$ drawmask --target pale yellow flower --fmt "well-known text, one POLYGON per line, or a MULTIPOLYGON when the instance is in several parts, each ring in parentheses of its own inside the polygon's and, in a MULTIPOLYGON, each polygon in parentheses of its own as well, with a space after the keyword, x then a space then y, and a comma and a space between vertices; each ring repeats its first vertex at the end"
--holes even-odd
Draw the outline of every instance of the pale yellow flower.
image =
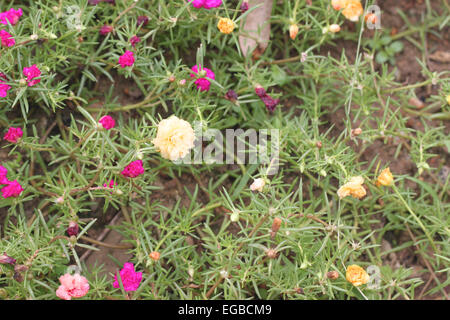
POLYGON ((364 178, 360 177, 362 176, 358 176, 356 177, 352 177, 349 182, 340 187, 337 193, 340 199, 350 195, 351 196, 355 198, 359 199, 365 196, 366 195, 366 191, 364 187, 362 185, 364 182, 364 178))
POLYGON ((450 95, 447 95, 446 100, 449 105, 450 105, 450 95))
POLYGON ((161 121, 158 125, 157 134, 156 138, 152 140, 152 142, 160 153, 163 158, 174 161, 185 157, 194 146, 195 135, 190 123, 175 116, 172 116, 161 121))
POLYGON ((347 0, 347 1, 343 10, 342 13, 345 17, 351 21, 356 22, 363 13, 363 8, 361 3, 360 0, 347 0))
POLYGON ((368 283, 370 279, 370 277, 364 269, 357 265, 351 265, 347 267, 346 272, 346 280, 353 284, 355 286, 359 286, 368 283))
POLYGON ((381 172, 377 179, 376 184, 378 186, 382 185, 384 186, 388 186, 392 184, 393 180, 393 176, 391 172, 389 167, 388 167, 381 172))
POLYGON ((233 31, 235 26, 233 21, 231 19, 227 18, 220 18, 219 22, 218 22, 217 26, 220 31, 221 32, 225 34, 229 34, 233 31))
POLYGON ((258 190, 256 191, 262 192, 266 182, 265 181, 264 179, 260 178, 257 179, 256 178, 252 184, 251 184, 250 188, 253 192, 254 191, 258 190))

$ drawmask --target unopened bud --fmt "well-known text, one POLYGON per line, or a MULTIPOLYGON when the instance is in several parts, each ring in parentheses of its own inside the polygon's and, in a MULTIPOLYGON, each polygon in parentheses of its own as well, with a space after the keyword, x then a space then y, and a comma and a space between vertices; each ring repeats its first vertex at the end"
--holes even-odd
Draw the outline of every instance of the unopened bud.
POLYGON ((341 29, 341 27, 337 24, 333 24, 329 27, 329 31, 333 33, 336 33, 340 31, 341 29))
POLYGON ((320 149, 321 147, 322 149, 322 142, 321 141, 317 141, 316 143, 316 147, 320 149))
POLYGON ((0 298, 2 299, 6 299, 8 296, 8 294, 6 290, 2 288, 0 290, 0 298))
POLYGON ((71 221, 69 222, 69 226, 66 231, 69 237, 73 236, 77 236, 79 231, 79 227, 77 223, 73 221, 71 221))
POLYGON ((362 133, 362 129, 360 128, 355 128, 357 129, 352 129, 351 132, 352 136, 357 136, 361 134, 362 133))
POLYGON ((228 278, 229 276, 228 272, 225 270, 221 270, 220 272, 220 276, 223 278, 228 278))
POLYGON ((236 222, 239 221, 239 213, 240 212, 236 211, 234 212, 230 215, 230 219, 232 222, 236 222))
POLYGON ((170 83, 171 82, 173 82, 177 79, 176 78, 174 75, 170 75, 168 79, 170 83))
POLYGON ((281 218, 277 217, 275 217, 273 221, 270 234, 273 239, 280 228, 282 222, 281 218))
POLYGON ((5 253, 1 254, 0 255, 0 264, 9 264, 14 265, 16 262, 16 260, 10 257, 5 253))
POLYGON ((294 40, 296 37, 298 33, 299 29, 297 24, 292 24, 291 26, 290 24, 289 30, 289 34, 291 39, 294 40))
POLYGON ((184 86, 186 83, 186 79, 183 79, 179 81, 179 85, 182 86, 184 86))
POLYGON ((328 271, 326 275, 328 279, 334 280, 338 278, 339 277, 339 273, 336 271, 330 271, 329 273, 328 271))
POLYGON ((31 40, 37 40, 38 39, 38 35, 36 34, 32 34, 30 37, 31 40))
POLYGON ((119 189, 114 189, 113 192, 114 194, 119 195, 119 196, 123 194, 123 191, 119 189))
POLYGON ((271 248, 272 249, 268 249, 266 252, 267 257, 270 259, 276 259, 277 255, 277 251, 276 250, 271 248))

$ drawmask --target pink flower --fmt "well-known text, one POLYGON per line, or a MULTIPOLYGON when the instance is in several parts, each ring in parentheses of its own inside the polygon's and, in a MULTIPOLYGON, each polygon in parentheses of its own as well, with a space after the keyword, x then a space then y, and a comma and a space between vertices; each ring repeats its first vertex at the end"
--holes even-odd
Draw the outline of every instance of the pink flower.
MULTIPOLYGON (((131 291, 136 291, 138 288, 142 279, 142 272, 135 272, 134 268, 134 264, 132 263, 127 262, 126 264, 125 262, 123 269, 119 271, 120 276, 124 289, 126 292, 131 291)), ((118 280, 117 273, 115 276, 115 280, 113 284, 114 289, 115 288, 120 288, 120 285, 118 280)))
POLYGON ((72 297, 77 298, 85 296, 89 290, 89 286, 88 282, 86 278, 78 274, 72 275, 68 273, 60 277, 59 280, 61 284, 57 290, 56 295, 60 298, 66 300, 71 300, 72 297))
POLYGON ((23 69, 23 73, 27 78, 28 86, 30 87, 35 85, 41 81, 40 79, 34 79, 41 75, 41 72, 38 67, 35 64, 30 67, 24 67, 23 69))
POLYGON ((114 128, 115 124, 115 120, 110 116, 108 115, 104 115, 99 121, 99 122, 102 126, 104 129, 109 130, 113 128, 114 128))
POLYGON ((202 7, 209 10, 209 9, 218 7, 222 4, 222 0, 192 0, 192 5, 196 8, 202 8, 202 7))
POLYGON ((124 68, 127 66, 132 66, 134 63, 135 62, 134 53, 128 50, 126 50, 126 51, 123 55, 119 57, 119 61, 117 62, 122 66, 120 67, 124 68))
POLYGON ((23 135, 23 132, 21 128, 18 128, 10 127, 8 131, 5 135, 3 139, 9 142, 13 143, 17 143, 19 138, 20 139, 23 135))
POLYGON ((214 80, 215 78, 215 74, 210 69, 196 65, 191 68, 191 70, 195 73, 191 73, 190 76, 192 78, 199 76, 202 72, 207 77, 196 78, 198 79, 195 81, 195 85, 196 83, 198 89, 202 91, 208 91, 210 88, 210 81, 206 79, 208 78, 214 80), (201 69, 200 71, 198 70, 201 69))
POLYGON ((105 35, 113 31, 114 29, 114 27, 113 26, 105 25, 103 26, 102 26, 99 32, 101 35, 105 35))
POLYGON ((5 167, 1 166, 0 167, 0 184, 9 184, 10 182, 7 178, 7 174, 8 170, 5 167))
POLYGON ((18 180, 14 180, 7 185, 1 189, 2 195, 4 198, 13 197, 18 197, 21 193, 23 190, 22 186, 16 181, 18 180))
POLYGON ((127 165, 121 173, 122 175, 126 177, 133 178, 138 176, 144 173, 143 163, 142 160, 136 160, 127 165))
POLYGON ((134 46, 142 40, 138 37, 139 36, 134 35, 136 36, 131 37, 130 42, 133 47, 136 47, 134 46))
POLYGON ((12 35, 5 30, 0 30, 0 34, 1 44, 3 46, 10 47, 14 45, 15 43, 15 41, 13 37, 12 39, 12 35))
POLYGON ((10 10, 3 12, 0 13, 0 24, 8 25, 8 20, 11 25, 15 25, 18 21, 20 17, 21 17, 23 13, 21 8, 20 8, 17 10, 16 10, 12 8, 10 10))

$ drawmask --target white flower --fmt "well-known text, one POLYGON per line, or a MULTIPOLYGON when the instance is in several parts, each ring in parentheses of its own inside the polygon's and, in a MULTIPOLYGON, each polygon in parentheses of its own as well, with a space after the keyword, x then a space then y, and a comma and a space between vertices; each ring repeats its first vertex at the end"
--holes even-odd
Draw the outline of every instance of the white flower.
POLYGON ((163 158, 174 161, 185 157, 194 146, 195 134, 190 123, 175 116, 172 116, 159 122, 156 138, 152 140, 152 142, 160 153, 163 158))

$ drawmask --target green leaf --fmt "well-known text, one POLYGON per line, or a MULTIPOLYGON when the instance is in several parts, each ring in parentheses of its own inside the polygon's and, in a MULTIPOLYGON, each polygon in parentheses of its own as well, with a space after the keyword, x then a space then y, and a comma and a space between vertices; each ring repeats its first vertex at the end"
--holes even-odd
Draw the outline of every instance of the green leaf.
POLYGON ((389 47, 393 52, 398 53, 402 51, 404 47, 403 43, 400 41, 396 41, 392 43, 391 43, 389 47))
POLYGON ((377 63, 379 64, 383 64, 388 61, 389 57, 387 55, 384 51, 380 51, 376 56, 376 58, 375 58, 377 63))
POLYGON ((276 84, 280 85, 280 86, 285 84, 287 79, 287 75, 285 71, 278 66, 276 65, 272 65, 271 70, 272 68, 272 76, 275 83, 276 81, 276 84))

